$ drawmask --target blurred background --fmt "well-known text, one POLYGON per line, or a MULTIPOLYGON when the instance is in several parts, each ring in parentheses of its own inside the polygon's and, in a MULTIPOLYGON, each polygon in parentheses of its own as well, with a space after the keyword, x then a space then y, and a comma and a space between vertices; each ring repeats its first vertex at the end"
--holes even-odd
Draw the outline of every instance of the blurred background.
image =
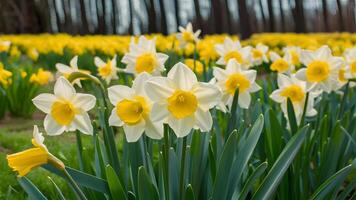
POLYGON ((128 34, 159 33, 168 34, 177 31, 179 25, 186 25, 190 20, 195 28, 202 29, 203 34, 225 33, 238 34, 243 38, 248 38, 252 33, 265 32, 337 32, 344 31, 353 33, 356 29, 355 15, 356 9, 355 4, 356 0, 0 0, 0 33, 4 34, 25 33, 41 33, 45 32, 54 33, 62 32, 72 34, 128 34))

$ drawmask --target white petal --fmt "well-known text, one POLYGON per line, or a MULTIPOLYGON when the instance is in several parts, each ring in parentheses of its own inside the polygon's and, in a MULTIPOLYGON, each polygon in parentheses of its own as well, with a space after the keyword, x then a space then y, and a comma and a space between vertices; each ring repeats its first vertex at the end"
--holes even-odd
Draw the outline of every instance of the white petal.
POLYGON ((148 119, 148 120, 144 121, 146 122, 145 133, 147 136, 153 139, 161 139, 163 136, 163 123, 161 122, 157 122, 153 123, 152 121, 148 119))
POLYGON ((296 78, 300 79, 298 80, 306 81, 307 80, 306 75, 306 68, 303 68, 299 70, 296 72, 296 78))
POLYGON ((145 89, 145 87, 144 87, 146 83, 152 76, 146 72, 143 72, 141 73, 137 76, 133 82, 132 87, 132 89, 134 89, 137 95, 138 94, 146 94, 145 89))
POLYGON ((270 55, 270 59, 273 61, 277 60, 277 59, 281 58, 280 55, 274 52, 270 52, 269 55, 270 55))
POLYGON ((58 62, 55 66, 58 71, 62 74, 69 74, 73 72, 73 68, 72 70, 69 66, 59 63, 58 62))
POLYGON ((161 53, 157 53, 157 57, 158 61, 160 64, 164 64, 167 60, 169 57, 168 55, 161 53))
POLYGON ((90 94, 77 93, 74 98, 73 101, 74 106, 77 108, 79 108, 85 111, 89 111, 90 110, 95 106, 96 100, 95 96, 94 96, 90 94))
POLYGON ((170 127, 171 127, 178 138, 184 137, 188 135, 194 126, 195 125, 195 121, 194 116, 187 117, 182 119, 176 119, 175 117, 171 116, 168 119, 168 123, 170 127))
POLYGON ((219 81, 223 81, 227 79, 228 76, 222 68, 217 67, 213 67, 213 74, 215 78, 219 81))
POLYGON ((74 119, 72 123, 73 126, 81 132, 88 135, 93 135, 93 127, 91 123, 91 121, 89 117, 88 113, 85 112, 79 115, 75 115, 74 119))
POLYGON ((78 69, 77 63, 78 61, 78 56, 74 56, 71 60, 70 62, 70 66, 75 69, 78 69))
POLYGON ((218 87, 214 85, 207 83, 200 82, 193 88, 193 92, 196 96, 198 100, 199 107, 206 111, 218 104, 218 103, 221 99, 221 95, 222 95, 218 87))
POLYGON ((44 93, 37 96, 33 99, 32 100, 33 104, 40 110, 45 113, 49 113, 51 112, 51 108, 54 101, 56 101, 57 97, 52 94, 46 93, 44 93))
POLYGON ((316 57, 321 60, 327 60, 331 55, 331 49, 327 46, 325 45, 321 47, 316 51, 316 57))
POLYGON ((62 134, 65 130, 65 126, 62 126, 55 122, 55 120, 49 114, 45 116, 44 123, 44 127, 47 134, 53 136, 62 134))
POLYGON ((94 60, 94 62, 97 67, 101 67, 105 65, 106 65, 106 63, 98 57, 95 57, 94 60))
POLYGON ((207 132, 211 130, 213 123, 212 117, 209 110, 205 111, 202 111, 204 110, 198 108, 195 114, 196 124, 200 129, 203 132, 207 132))
POLYGON ((278 103, 281 103, 286 99, 280 95, 281 90, 280 89, 276 89, 278 90, 273 91, 271 95, 270 94, 270 98, 278 103))
POLYGON ((240 94, 239 93, 238 102, 239 106, 242 108, 247 109, 249 106, 251 101, 251 97, 249 93, 248 92, 244 92, 240 94))
POLYGON ((147 82, 145 87, 147 95, 154 101, 162 101, 162 100, 167 98, 174 92, 173 87, 173 83, 168 78, 164 77, 154 77, 147 81, 147 82))
POLYGON ((254 84, 253 82, 248 90, 250 93, 253 93, 258 91, 262 89, 258 84, 254 82, 254 84))
POLYGON ((309 50, 303 50, 301 53, 300 59, 303 64, 307 66, 307 65, 315 59, 314 56, 313 52, 309 50))
POLYGON ((109 119, 109 125, 112 126, 117 126, 119 127, 123 125, 123 123, 119 118, 117 115, 117 111, 116 106, 112 111, 110 116, 109 119))
POLYGON ((184 64, 180 62, 176 64, 175 64, 169 72, 167 76, 170 80, 173 80, 178 88, 184 90, 190 90, 195 83, 197 83, 197 79, 196 76, 193 71, 184 64))
POLYGON ((54 89, 54 94, 58 97, 63 98, 67 100, 69 100, 73 98, 76 92, 74 88, 68 80, 67 80, 62 76, 60 77, 59 77, 55 84, 54 89))
POLYGON ((257 70, 249 70, 242 73, 247 77, 247 79, 251 82, 255 82, 257 72, 255 71, 257 70))
POLYGON ((134 94, 134 90, 128 87, 129 86, 119 85, 115 85, 117 86, 113 86, 109 88, 108 89, 108 96, 111 103, 116 106, 117 103, 124 99, 128 99, 132 98, 134 94))
POLYGON ((141 120, 138 124, 132 125, 128 125, 124 124, 123 128, 124 128, 125 135, 128 142, 134 142, 138 141, 138 140, 141 136, 144 131, 145 125, 145 124, 144 120, 141 120))
POLYGON ((164 123, 169 115, 169 111, 167 109, 167 105, 163 103, 154 103, 151 109, 150 117, 153 122, 160 121, 164 121, 164 123))
MULTIPOLYGON (((284 74, 279 73, 277 79, 278 86, 279 88, 283 88, 288 86, 292 84, 293 84, 293 83, 290 77, 284 74)), ((297 71, 299 72, 297 73, 303 73, 301 72, 297 71)))

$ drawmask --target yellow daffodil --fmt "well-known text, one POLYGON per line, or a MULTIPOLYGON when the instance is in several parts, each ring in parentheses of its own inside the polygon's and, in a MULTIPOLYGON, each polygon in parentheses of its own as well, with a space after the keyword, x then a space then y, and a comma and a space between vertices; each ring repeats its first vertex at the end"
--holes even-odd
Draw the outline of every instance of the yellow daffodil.
POLYGON ((155 45, 155 39, 149 40, 142 36, 139 39, 137 44, 133 42, 130 44, 130 48, 129 52, 125 54, 121 61, 123 63, 127 65, 125 70, 127 73, 131 73, 137 75, 143 72, 146 72, 153 75, 160 75, 161 72, 165 70, 164 64, 168 58, 168 56, 162 53, 157 53, 155 45))
MULTIPOLYGON (((231 109, 233 99, 236 89, 240 90, 239 91, 238 100, 238 105, 242 108, 248 109, 251 101, 251 97, 250 93, 254 93, 261 89, 255 82, 257 72, 254 70, 244 70, 238 62, 232 58, 228 63, 225 70, 218 67, 214 67, 213 73, 216 80, 216 84, 221 90, 223 94, 222 99, 222 103, 231 109)), ((221 107, 223 106, 218 106, 221 107)))
POLYGON ((6 86, 12 81, 10 80, 9 80, 12 75, 12 72, 9 71, 5 69, 3 64, 1 62, 0 65, 0 84, 4 86, 6 86))
POLYGON ((198 60, 190 59, 185 59, 184 62, 184 64, 188 66, 190 69, 194 71, 198 74, 202 74, 204 70, 204 64, 198 60))
POLYGON ((163 122, 152 122, 150 114, 152 107, 152 102, 147 95, 146 91, 144 87, 146 83, 152 76, 147 73, 142 73, 136 77, 131 88, 123 85, 119 85, 113 86, 108 89, 109 98, 111 103, 115 106, 110 116, 109 121, 109 125, 114 126, 123 126, 127 141, 130 142, 134 142, 138 140, 144 132, 149 137, 155 139, 161 139, 163 136, 163 122))
POLYGON ((182 63, 178 63, 172 67, 166 77, 152 77, 147 83, 145 88, 149 97, 151 98, 154 103, 151 110, 151 118, 153 122, 162 121, 170 126, 178 137, 183 137, 189 134, 192 129, 199 129, 204 132, 206 132, 210 130, 212 126, 212 118, 209 110, 219 103, 221 96, 220 90, 215 86, 209 83, 198 82, 196 77, 192 70, 182 63))
POLYGON ((94 107, 96 102, 96 98, 92 95, 88 94, 76 93, 74 87, 70 84, 68 80, 63 77, 59 77, 55 84, 54 89, 54 94, 44 93, 39 95, 32 100, 35 106, 42 111, 47 114, 44 120, 44 127, 46 131, 49 135, 57 135, 61 134, 65 131, 71 131, 78 130, 85 134, 93 135, 93 128, 89 116, 87 112, 94 107))
POLYGON ((46 85, 54 79, 52 73, 50 71, 44 70, 41 68, 40 68, 37 73, 31 75, 30 80, 31 83, 33 83, 41 85, 46 85))
POLYGON ((108 85, 111 81, 111 80, 115 80, 118 79, 118 74, 117 76, 118 69, 116 66, 116 55, 111 59, 113 60, 108 60, 106 63, 98 57, 95 57, 94 60, 95 64, 97 67, 99 76, 105 80, 108 85))
MULTIPOLYGON (((287 102, 288 97, 292 102, 297 121, 298 125, 302 117, 305 104, 306 94, 308 92, 306 88, 306 82, 296 79, 293 74, 291 77, 284 74, 278 74, 277 83, 278 81, 278 89, 274 91, 269 97, 276 102, 281 104, 281 108, 287 120, 288 119, 287 102)), ((315 97, 321 93, 309 92, 309 94, 306 111, 306 116, 315 116, 318 112, 313 108, 314 102, 315 97)))
POLYGON ((9 41, 0 41, 0 53, 3 52, 7 52, 9 49, 11 45, 11 42, 9 41))
POLYGON ((322 90, 328 93, 335 89, 338 84, 338 77, 340 68, 343 66, 343 59, 339 57, 332 56, 330 48, 326 46, 324 46, 314 51, 307 50, 303 50, 301 56, 301 62, 307 67, 301 69, 296 73, 296 77, 301 80, 307 82, 307 89, 312 88, 315 90, 322 90))
POLYGON ((45 164, 50 164, 62 171, 65 167, 63 163, 49 152, 47 148, 44 144, 44 138, 38 130, 38 126, 34 126, 32 143, 35 147, 20 152, 8 155, 7 156, 8 163, 11 168, 18 173, 20 177, 24 176, 28 173, 35 168, 45 164))

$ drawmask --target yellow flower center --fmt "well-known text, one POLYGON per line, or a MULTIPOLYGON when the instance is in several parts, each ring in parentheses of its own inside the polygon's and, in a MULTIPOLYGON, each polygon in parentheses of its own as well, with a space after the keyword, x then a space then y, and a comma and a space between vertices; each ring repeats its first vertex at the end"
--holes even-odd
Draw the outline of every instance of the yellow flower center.
POLYGON ((148 117, 149 111, 149 107, 144 97, 140 96, 137 96, 132 100, 125 99, 117 103, 117 109, 116 113, 119 118, 126 124, 130 125, 134 125, 140 122, 141 119, 144 119, 148 117))
POLYGON ((147 54, 143 54, 138 57, 137 57, 135 69, 137 73, 145 72, 150 73, 152 73, 154 70, 157 64, 157 60, 155 56, 151 53, 145 53, 147 54))
POLYGON ((258 59, 262 58, 263 54, 263 52, 262 51, 257 49, 253 49, 252 52, 252 57, 256 59, 258 59))
POLYGON ((183 30, 182 35, 183 40, 189 43, 189 42, 193 42, 194 40, 194 36, 192 32, 187 31, 184 31, 183 30))
POLYGON ((242 56, 240 52, 236 51, 231 51, 227 53, 224 57, 224 61, 227 62, 231 59, 235 59, 237 62, 241 64, 244 61, 242 56))
POLYGON ((300 62, 298 53, 294 50, 291 50, 290 53, 291 57, 291 61, 293 65, 298 65, 300 62))
POLYGON ((51 115, 56 122, 61 125, 66 126, 64 125, 69 125, 73 120, 75 116, 78 112, 77 110, 71 102, 67 101, 57 101, 55 102, 54 102, 51 108, 51 115))
POLYGON ((287 87, 281 92, 281 96, 288 98, 290 98, 292 102, 299 102, 303 101, 305 94, 302 88, 298 85, 291 85, 287 87))
POLYGON ((175 118, 181 119, 190 116, 195 113, 196 110, 198 106, 198 101, 196 97, 193 93, 181 90, 177 90, 167 99, 168 103, 168 109, 175 118))
POLYGON ((354 61, 350 64, 350 68, 352 69, 350 69, 352 74, 356 74, 356 60, 354 61))
POLYGON ((329 64, 323 61, 313 61, 307 66, 306 73, 306 77, 309 82, 319 82, 323 81, 327 79, 330 73, 330 71, 329 64))
POLYGON ((289 65, 288 62, 281 58, 280 58, 276 60, 271 64, 270 69, 274 71, 276 71, 280 73, 287 71, 289 69, 289 65))
POLYGON ((107 77, 111 75, 112 71, 111 61, 109 61, 103 66, 98 68, 99 74, 102 77, 107 77))
POLYGON ((236 89, 238 88, 240 93, 241 93, 247 90, 250 86, 250 82, 243 74, 239 73, 235 73, 235 74, 230 75, 227 80, 225 84, 226 89, 229 94, 234 95, 236 89))
POLYGON ((24 176, 28 173, 34 168, 42 165, 47 163, 48 161, 48 157, 49 157, 46 149, 39 147, 34 147, 36 148, 31 148, 21 152, 13 154, 7 156, 8 163, 11 168, 19 173, 19 176, 24 176))
POLYGON ((343 67, 341 70, 340 68, 338 75, 339 81, 344 82, 348 81, 347 80, 345 76, 345 70, 343 67))

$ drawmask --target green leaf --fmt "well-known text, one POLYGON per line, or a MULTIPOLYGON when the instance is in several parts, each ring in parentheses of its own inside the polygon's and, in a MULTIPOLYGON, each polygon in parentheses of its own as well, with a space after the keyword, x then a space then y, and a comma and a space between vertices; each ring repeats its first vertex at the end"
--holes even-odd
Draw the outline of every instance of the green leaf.
POLYGON ((25 177, 20 177, 22 178, 18 178, 18 181, 21 186, 26 192, 29 196, 29 199, 32 200, 47 200, 47 199, 40 191, 30 180, 25 177))
POLYGON ((237 131, 235 130, 230 136, 227 141, 224 147, 224 149, 218 165, 217 174, 214 184, 213 189, 213 199, 225 199, 227 194, 228 187, 226 185, 226 181, 230 174, 232 164, 234 160, 236 155, 237 143, 237 131))
POLYGON ((288 119, 292 133, 292 134, 296 133, 298 129, 296 117, 293 105, 291 100, 288 97, 287 102, 287 107, 288 119))
MULTIPOLYGON (((84 173, 72 168, 68 167, 66 167, 67 170, 69 174, 70 174, 77 184, 86 187, 90 189, 104 193, 108 195, 110 195, 110 190, 108 184, 105 180, 101 179, 89 174, 84 173)), ((41 166, 45 169, 51 172, 64 178, 65 178, 62 172, 56 168, 55 168, 49 164, 41 166)))
POLYGON ((255 170, 249 177, 244 185, 244 186, 241 192, 240 191, 240 195, 236 198, 237 192, 235 195, 234 194, 232 199, 237 199, 242 200, 246 199, 246 197, 249 192, 252 188, 260 176, 264 173, 268 166, 268 164, 267 162, 263 162, 265 163, 260 164, 255 170))
POLYGON ((138 187, 139 195, 138 195, 140 200, 154 200, 159 199, 158 193, 155 187, 151 181, 151 179, 142 165, 139 169, 138 176, 138 187))
POLYGON ((348 165, 337 172, 326 180, 323 184, 319 186, 311 197, 310 200, 321 200, 326 198, 324 197, 335 189, 341 186, 343 182, 351 171, 352 167, 352 165, 348 165))
POLYGON ((192 184, 188 184, 185 191, 185 199, 188 200, 195 200, 194 190, 193 189, 191 185, 192 184))
POLYGON ((304 126, 298 133, 293 136, 287 144, 278 158, 267 175, 258 189, 254 195, 252 199, 270 199, 272 195, 277 188, 285 173, 290 165, 294 159, 302 144, 305 138, 309 128, 309 125, 304 126))
POLYGON ((58 195, 61 200, 65 200, 65 198, 62 192, 55 182, 51 179, 53 178, 48 177, 48 178, 52 183, 54 185, 56 192, 57 190, 58 195))
POLYGON ((123 200, 127 200, 127 196, 117 175, 113 168, 109 165, 106 166, 106 172, 107 180, 110 190, 112 199, 113 198, 117 198, 123 200))

